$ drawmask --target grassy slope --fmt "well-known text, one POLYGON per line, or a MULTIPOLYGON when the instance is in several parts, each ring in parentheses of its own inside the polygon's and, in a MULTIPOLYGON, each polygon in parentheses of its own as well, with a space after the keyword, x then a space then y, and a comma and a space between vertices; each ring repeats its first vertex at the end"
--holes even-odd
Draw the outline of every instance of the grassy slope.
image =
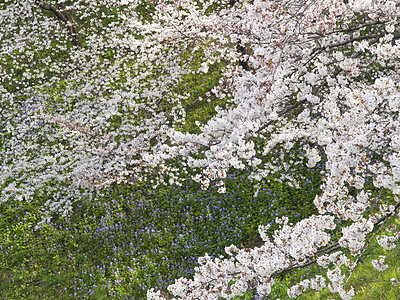
MULTIPOLYGON (((313 212, 312 203, 319 184, 319 170, 324 166, 320 165, 312 170, 304 168, 300 170, 308 180, 299 191, 277 183, 263 185, 258 196, 253 198, 255 187, 246 179, 247 173, 231 173, 227 184, 228 190, 227 195, 218 195, 215 190, 201 191, 198 185, 188 179, 183 186, 160 187, 155 190, 148 183, 139 183, 129 186, 115 185, 102 191, 104 196, 92 200, 85 198, 75 204, 73 213, 69 217, 55 219, 41 230, 33 230, 39 219, 39 208, 51 195, 38 194, 34 203, 12 202, 0 203, 0 299, 110 299, 142 299, 149 287, 164 288, 180 276, 191 276, 198 256, 207 252, 213 255, 222 254, 224 247, 232 243, 245 246, 254 246, 260 243, 257 232, 257 225, 270 223, 277 216, 290 215, 292 222, 313 212)), ((389 279, 399 274, 399 259, 390 260, 390 269, 378 275, 371 267, 366 256, 364 264, 360 265, 354 273, 350 282, 359 290, 358 299, 394 299, 400 291, 389 283, 374 283, 375 277, 389 279)), ((177 89, 191 92, 190 99, 194 101, 219 80, 219 66, 214 66, 208 74, 186 77, 177 89)), ((224 105, 223 101, 216 99, 210 103, 203 101, 187 104, 187 122, 182 129, 186 131, 195 131, 193 123, 197 121, 204 122, 212 116, 215 105, 224 105)), ((290 277, 276 285, 270 298, 286 299, 285 292, 288 284, 312 270, 294 272, 290 277)), ((303 299, 327 299, 333 297, 324 292, 318 293, 306 293, 303 299)), ((377 246, 372 252, 380 255, 384 252, 377 246)), ((238 298, 254 299, 256 295, 250 294, 238 298)), ((57 87, 53 95, 57 98, 57 87)))
MULTIPOLYGON (((74 213, 67 218, 55 220, 41 230, 35 232, 34 225, 37 220, 37 210, 34 204, 18 203, 5 203, 0 206, 1 215, 0 232, 2 243, 0 254, 0 288, 4 299, 12 299, 29 296, 34 299, 40 299, 45 295, 48 299, 91 298, 96 299, 114 297, 118 299, 142 299, 147 288, 151 287, 164 288, 179 276, 191 276, 197 257, 207 252, 213 255, 223 254, 224 247, 233 244, 251 246, 258 242, 256 228, 258 224, 268 222, 277 216, 291 215, 295 218, 295 213, 281 206, 283 200, 289 202, 296 190, 288 191, 279 186, 265 186, 256 198, 252 198, 254 187, 245 180, 246 174, 231 174, 228 182, 229 190, 226 195, 221 195, 212 190, 202 192, 197 185, 189 180, 184 186, 161 187, 155 190, 146 184, 131 186, 114 186, 103 191, 105 196, 94 200, 85 199, 75 204, 74 213)), ((310 197, 308 193, 299 195, 305 198, 310 197)))

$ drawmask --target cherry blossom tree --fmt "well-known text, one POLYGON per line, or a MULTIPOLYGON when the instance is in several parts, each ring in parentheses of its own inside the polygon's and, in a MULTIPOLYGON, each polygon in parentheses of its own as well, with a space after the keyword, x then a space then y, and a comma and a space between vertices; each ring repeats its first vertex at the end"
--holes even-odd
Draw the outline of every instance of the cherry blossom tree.
MULTIPOLYGON (((227 257, 201 257, 193 279, 179 278, 169 289, 170 295, 150 289, 148 299, 205 299, 232 298, 254 287, 260 295, 268 295, 277 276, 294 269, 316 264, 324 271, 318 276, 301 281, 289 290, 289 297, 295 297, 307 290, 327 287, 344 299, 350 299, 356 292, 346 285, 360 258, 374 239, 385 249, 393 250, 400 235, 398 227, 378 236, 392 219, 399 217, 400 147, 400 72, 400 1, 339 0, 265 1, 200 0, 152 1, 24 1, 7 1, 1 5, 1 60, 10 67, 0 69, 4 83, 2 87, 2 124, 6 131, 2 136, 2 200, 12 197, 28 201, 41 189, 54 193, 54 201, 45 204, 44 221, 54 212, 67 213, 82 191, 116 181, 153 180, 155 184, 181 183, 183 173, 193 170, 195 179, 205 188, 215 184, 221 193, 225 192, 224 179, 231 169, 252 169, 249 180, 262 181, 297 162, 285 162, 279 154, 299 146, 306 155, 307 165, 311 167, 324 157, 326 164, 322 193, 313 200, 319 213, 292 225, 287 218, 278 219, 281 228, 271 233, 268 227, 260 226, 259 231, 264 243, 261 247, 243 249, 233 246, 226 248, 227 257), (199 97, 198 101, 224 100, 225 105, 217 108, 214 116, 191 133, 181 130, 186 114, 184 102, 191 96, 177 88, 186 76, 206 73, 216 65, 223 66, 219 82, 199 97), (388 192, 392 200, 386 203, 372 189, 388 192), (44 51, 54 51, 54 57, 43 55, 44 51), (337 220, 345 223, 337 229, 337 220)), ((281 181, 297 187, 301 175, 282 175, 281 181)), ((378 271, 386 268, 385 257, 380 257, 372 264, 378 271)))

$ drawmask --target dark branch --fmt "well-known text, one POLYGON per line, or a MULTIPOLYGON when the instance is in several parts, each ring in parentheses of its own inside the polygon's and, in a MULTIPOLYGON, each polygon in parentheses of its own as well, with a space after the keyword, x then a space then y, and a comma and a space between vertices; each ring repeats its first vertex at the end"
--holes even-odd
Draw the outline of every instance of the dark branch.
POLYGON ((66 12, 67 11, 62 11, 58 9, 54 6, 45 2, 37 0, 35 2, 38 6, 44 10, 50 11, 51 12, 55 15, 57 19, 65 23, 68 29, 68 31, 72 39, 72 41, 73 45, 81 47, 82 45, 80 40, 78 36, 78 33, 70 17, 66 12))

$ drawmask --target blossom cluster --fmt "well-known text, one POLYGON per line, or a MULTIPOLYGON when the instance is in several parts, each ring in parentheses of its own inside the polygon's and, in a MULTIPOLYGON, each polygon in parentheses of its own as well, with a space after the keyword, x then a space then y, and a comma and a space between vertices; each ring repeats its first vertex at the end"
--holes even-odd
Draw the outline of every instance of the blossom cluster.
MULTIPOLYGON (((340 220, 352 221, 343 228, 335 246, 350 249, 350 257, 342 253, 340 262, 328 256, 322 256, 317 260, 327 268, 332 261, 336 265, 344 264, 353 270, 357 255, 362 255, 368 245, 367 236, 386 218, 393 216, 399 205, 383 206, 377 214, 370 215, 371 204, 377 201, 365 187, 370 179, 376 188, 386 189, 398 195, 398 150, 397 143, 399 131, 398 114, 400 95, 397 53, 394 49, 399 46, 399 3, 395 1, 312 1, 303 1, 290 4, 277 1, 256 1, 236 6, 246 11, 236 24, 247 30, 240 38, 253 52, 247 58, 249 69, 232 68, 225 74, 232 83, 234 107, 218 111, 216 117, 201 128, 203 133, 196 136, 180 134, 175 136, 175 140, 200 145, 212 145, 201 159, 189 158, 189 166, 203 169, 202 175, 206 176, 219 169, 253 167, 253 178, 260 180, 271 172, 276 172, 281 168, 265 159, 277 146, 289 151, 300 140, 310 167, 321 159, 321 153, 327 158, 326 173, 321 194, 313 201, 321 214, 328 214, 340 220), (251 142, 261 138, 264 142, 259 153, 251 142), (357 194, 351 193, 350 189, 357 189, 357 194)), ((171 294, 187 299, 230 297, 255 285, 259 293, 266 295, 270 293, 275 273, 310 261, 314 256, 324 254, 319 249, 327 244, 331 235, 324 232, 310 232, 307 224, 314 216, 295 225, 298 234, 288 233, 287 223, 275 235, 272 245, 265 232, 260 232, 268 252, 255 252, 259 249, 239 250, 229 259, 206 259, 205 265, 197 269, 193 280, 180 279, 170 287, 171 294), (262 268, 256 267, 265 255, 262 268), (307 240, 300 238, 306 233, 307 240), (248 261, 242 262, 244 256, 248 261)), ((355 294, 353 288, 345 288, 343 272, 337 266, 326 273, 330 290, 346 300, 355 294)), ((293 297, 317 284, 305 281, 292 288, 288 293, 293 297)), ((398 236, 380 237, 379 243, 388 249, 393 249, 398 236)), ((382 259, 372 263, 379 271, 384 269, 382 259)), ((151 290, 147 297, 153 298, 151 290)), ((231 247, 226 253, 232 254, 231 247)))
MULTIPOLYGON (((280 171, 289 169, 296 161, 284 162, 284 155, 297 146, 305 154, 304 159, 310 168, 324 157, 326 164, 321 193, 313 200, 319 214, 305 219, 294 225, 281 219, 281 228, 272 233, 259 230, 265 245, 251 249, 227 248, 228 258, 201 257, 193 279, 180 278, 168 289, 172 295, 186 299, 204 299, 231 298, 253 288, 261 295, 269 295, 276 275, 315 261, 327 268, 339 258, 324 255, 337 247, 349 249, 351 253, 339 261, 351 266, 369 245, 368 238, 377 227, 386 225, 388 219, 395 217, 400 204, 398 199, 386 204, 371 190, 382 189, 393 195, 400 195, 400 85, 400 0, 307 0, 295 1, 251 0, 103 1, 41 1, 8 1, 0 6, 0 38, 2 42, 0 75, 4 83, 1 87, 0 126, 5 129, 1 136, 1 200, 16 199, 29 201, 39 192, 52 194, 54 200, 45 204, 44 222, 54 213, 67 214, 84 189, 91 189, 111 183, 134 180, 150 180, 153 185, 179 183, 191 168, 197 175, 193 178, 205 188, 215 185, 221 193, 227 192, 224 181, 230 169, 251 169, 249 180, 267 180, 268 174, 283 174, 280 181, 296 187, 300 174, 289 176, 280 171), (187 122, 185 106, 192 94, 179 89, 185 78, 209 72, 216 65, 222 65, 218 82, 198 98, 223 101, 224 107, 215 107, 215 114, 203 124, 196 123, 197 134, 179 129, 187 122), (338 231, 334 232, 336 221, 347 221, 338 231), (176 158, 182 163, 177 167, 176 158)), ((288 294, 294 296, 306 289, 327 286, 344 299, 351 298, 355 290, 345 287, 345 274, 336 266, 326 271, 326 282, 319 277, 297 284, 288 294)), ((378 243, 388 250, 393 249, 398 236, 396 232, 390 236, 378 238, 378 243)), ((168 297, 159 292, 149 290, 148 299, 158 299, 168 297)), ((372 263, 379 271, 385 268, 384 260, 372 263)))

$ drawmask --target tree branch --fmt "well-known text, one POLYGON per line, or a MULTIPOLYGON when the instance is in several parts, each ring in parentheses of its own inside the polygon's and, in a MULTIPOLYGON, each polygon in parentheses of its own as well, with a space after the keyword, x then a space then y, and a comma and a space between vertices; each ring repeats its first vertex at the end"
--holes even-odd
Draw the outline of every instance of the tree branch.
POLYGON ((57 19, 65 23, 68 29, 68 31, 72 39, 73 46, 74 45, 79 47, 83 46, 78 36, 78 33, 70 17, 66 12, 67 11, 62 11, 58 9, 54 6, 45 2, 37 0, 35 2, 41 9, 46 10, 51 12, 55 15, 57 19))
MULTIPOLYGON (((306 263, 300 265, 296 264, 287 268, 277 271, 271 274, 270 279, 271 279, 279 275, 288 271, 313 265, 317 260, 318 259, 314 259, 306 263)), ((338 242, 335 243, 320 250, 315 253, 318 257, 322 254, 327 254, 339 249, 342 248, 339 244, 338 242)), ((383 222, 386 222, 388 218, 392 216, 396 210, 400 207, 400 201, 398 201, 394 207, 394 208, 393 212, 390 212, 380 218, 376 221, 374 223, 374 228, 383 222)), ((372 239, 377 233, 375 233, 369 242, 370 243, 372 239)), ((363 254, 366 251, 364 250, 363 254)), ((382 228, 378 231, 382 230, 382 228)))

